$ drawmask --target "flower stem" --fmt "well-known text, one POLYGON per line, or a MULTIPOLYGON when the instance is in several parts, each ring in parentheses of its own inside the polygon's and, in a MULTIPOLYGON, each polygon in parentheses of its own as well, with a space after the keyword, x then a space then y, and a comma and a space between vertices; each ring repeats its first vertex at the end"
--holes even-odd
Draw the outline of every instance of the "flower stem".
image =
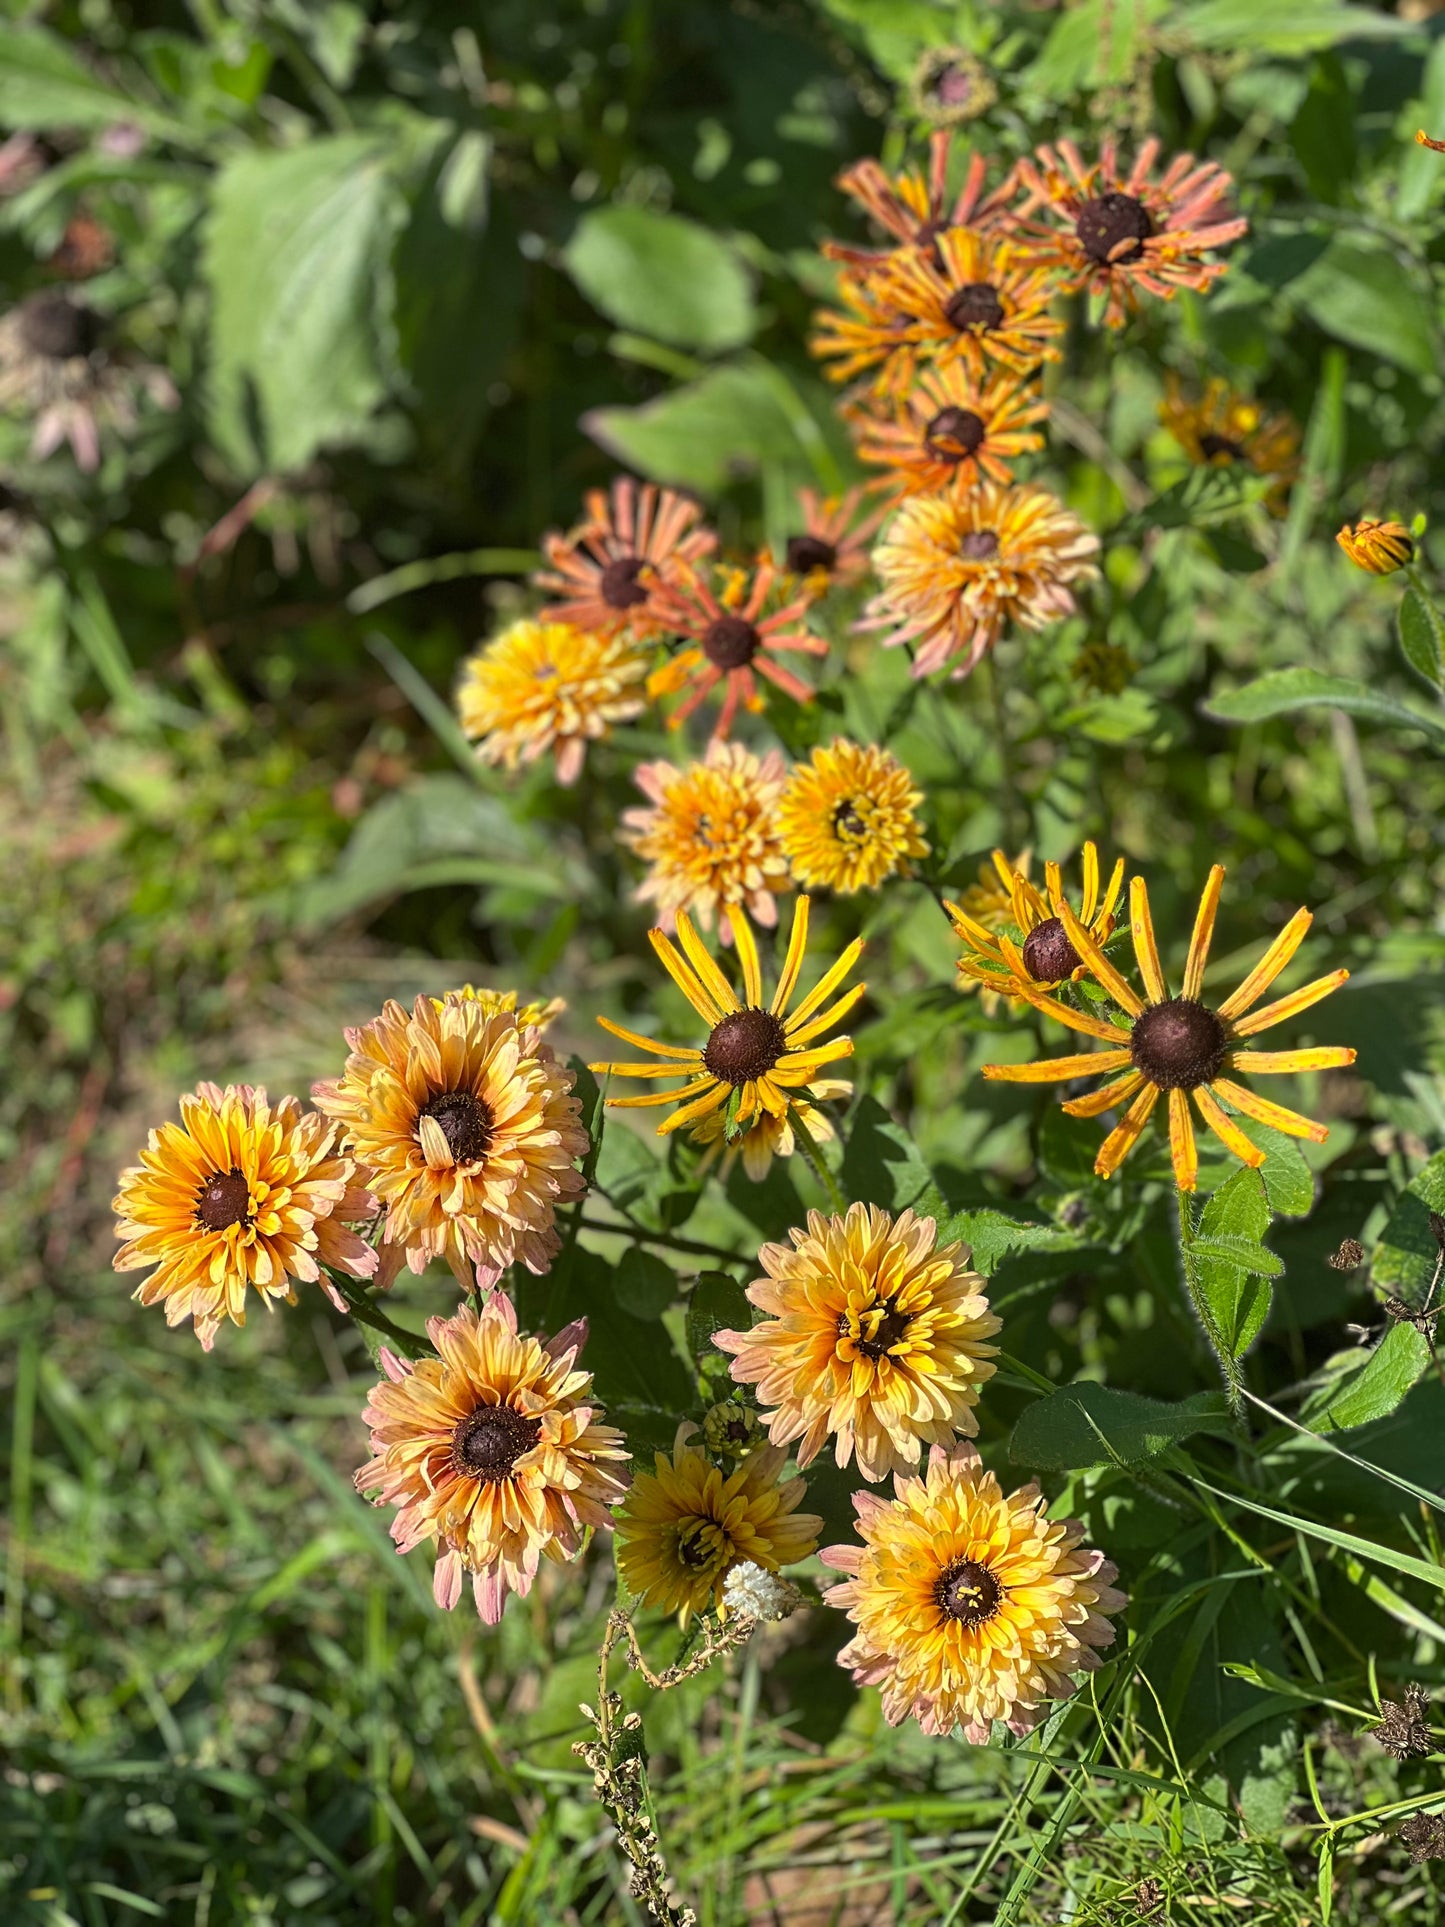
POLYGON ((1016 785, 1003 690, 993 653, 988 651, 978 669, 986 680, 993 714, 995 743, 1000 763, 1000 786, 1005 844, 1018 849, 1027 839, 1027 814, 1016 785))
POLYGON ((1196 1231, 1192 1195, 1180 1188, 1177 1192, 1179 1246, 1183 1278, 1187 1294, 1220 1369, 1232 1415, 1240 1418, 1243 1413, 1243 1390, 1239 1367, 1231 1349, 1225 1342, 1212 1308, 1205 1293, 1194 1248, 1196 1231))
POLYGON ((403 1356, 413 1359, 428 1356, 432 1347, 423 1335, 410 1332, 396 1324, 377 1308, 373 1300, 348 1275, 328 1268, 328 1277, 343 1298, 359 1326, 373 1363, 377 1362, 379 1340, 373 1333, 385 1336, 403 1356))
POLYGON ((795 1107, 790 1114, 790 1121, 798 1146, 826 1194, 835 1213, 841 1217, 846 1216, 847 1205, 837 1181, 823 1159, 820 1147, 795 1107))

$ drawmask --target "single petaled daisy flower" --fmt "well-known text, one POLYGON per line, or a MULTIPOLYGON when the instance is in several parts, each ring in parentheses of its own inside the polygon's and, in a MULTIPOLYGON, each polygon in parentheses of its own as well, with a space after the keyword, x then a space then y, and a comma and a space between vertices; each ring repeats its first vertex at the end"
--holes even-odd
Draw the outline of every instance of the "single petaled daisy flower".
POLYGON ((770 1574, 810 1556, 824 1521, 796 1510, 807 1494, 801 1478, 779 1479, 787 1454, 775 1447, 763 1447, 729 1475, 713 1465, 701 1447, 690 1442, 696 1428, 686 1423, 679 1427, 671 1457, 656 1455, 654 1473, 637 1472, 615 1519, 618 1574, 642 1603, 688 1619, 692 1613, 721 1607, 728 1573, 746 1561, 770 1574))
POLYGON ((886 749, 859 746, 839 737, 828 747, 816 747, 809 762, 795 765, 777 808, 777 831, 797 884, 806 889, 825 887, 844 895, 878 887, 889 875, 908 873, 908 858, 927 856, 930 846, 921 834, 916 810, 923 799, 907 769, 886 749))
POLYGON ((803 513, 803 531, 787 539, 785 558, 786 574, 801 579, 802 587, 814 599, 834 588, 852 587, 869 575, 871 540, 888 511, 886 505, 867 504, 863 487, 854 487, 840 497, 824 498, 808 487, 798 490, 798 501, 803 513))
POLYGON ((1099 549, 1098 537, 1046 489, 1026 485, 1004 488, 985 482, 967 496, 921 495, 905 501, 874 553, 874 565, 883 587, 868 605, 862 628, 893 630, 885 639, 886 647, 917 642, 912 674, 919 678, 951 661, 953 678, 967 677, 1011 621, 1035 631, 1074 612, 1073 586, 1098 575, 1091 559, 1099 549))
POLYGON ((206 1084, 179 1099, 181 1121, 151 1131, 139 1166, 123 1170, 113 1208, 118 1215, 117 1236, 127 1241, 112 1262, 118 1271, 157 1267, 133 1294, 145 1305, 162 1301, 171 1327, 191 1316, 200 1344, 209 1352, 223 1319, 244 1326, 248 1291, 255 1291, 269 1311, 277 1301, 296 1302, 293 1279, 318 1283, 340 1311, 348 1307, 321 1267, 330 1266, 360 1280, 377 1272, 378 1253, 346 1224, 374 1218, 377 1203, 359 1179, 354 1162, 336 1152, 337 1129, 287 1095, 271 1106, 263 1089, 206 1084))
POLYGON ((623 476, 615 479, 609 495, 596 489, 586 495, 584 521, 566 534, 549 532, 541 544, 549 567, 533 576, 535 585, 560 597, 542 609, 542 619, 609 634, 625 627, 637 638, 652 638, 666 627, 658 608, 658 591, 684 565, 699 561, 714 551, 717 537, 701 524, 701 506, 683 495, 623 476))
POLYGON ((681 585, 669 588, 663 601, 667 622, 688 644, 649 679, 649 694, 667 695, 687 686, 687 693, 670 718, 670 727, 678 727, 722 683, 725 695, 713 735, 725 738, 740 705, 758 711, 763 705, 756 678, 760 675, 800 703, 810 701, 813 692, 776 658, 784 652, 826 655, 828 643, 802 625, 813 596, 805 592, 770 613, 763 613, 780 573, 766 556, 752 569, 733 567, 716 570, 712 583, 693 570, 681 585))
MULTIPOLYGON (((666 970, 711 1031, 703 1048, 665 1045, 599 1016, 599 1025, 663 1062, 593 1063, 593 1073, 645 1078, 684 1077, 688 1080, 679 1090, 608 1099, 609 1105, 627 1109, 676 1104, 680 1107, 657 1128, 659 1136, 687 1127, 695 1141, 709 1141, 718 1134, 719 1124, 705 1134, 697 1128, 714 1116, 736 1133, 764 1115, 781 1123, 796 1122, 801 1099, 820 1095, 816 1075, 825 1065, 853 1054, 851 1037, 819 1041, 855 1007, 867 988, 862 983, 827 1004, 862 954, 862 940, 852 942, 803 1000, 790 1010, 806 949, 810 899, 798 897, 785 962, 771 1003, 764 1005, 761 970, 755 940, 745 915, 739 910, 732 921, 746 1000, 741 1002, 699 939, 685 910, 675 918, 683 955, 659 928, 650 932, 651 943, 666 970)), ((785 1155, 781 1131, 772 1134, 777 1153, 785 1155)))
MULTIPOLYGON (((1088 975, 1088 969, 1072 946, 1061 918, 1063 897, 1060 865, 1051 861, 1045 865, 1045 892, 1043 896, 1024 876, 1013 872, 1008 919, 1019 933, 1017 940, 1000 930, 1001 918, 991 926, 980 923, 958 904, 944 905, 957 934, 971 947, 958 963, 959 975, 1017 1000, 1029 986, 1051 991, 1061 983, 1088 975)), ((1101 948, 1115 927, 1114 911, 1122 891, 1126 862, 1120 857, 1101 896, 1097 847, 1087 840, 1082 849, 1083 890, 1077 917, 1101 948)), ((1003 851, 995 851, 995 865, 1007 865, 1003 851)))
MULTIPOLYGON (((950 198, 947 186, 952 134, 941 130, 930 138, 928 172, 908 167, 891 176, 871 157, 850 165, 835 180, 839 189, 858 202, 879 227, 903 247, 931 247, 939 234, 950 228, 966 227, 985 234, 1009 224, 1013 185, 1012 175, 992 193, 983 193, 987 166, 982 154, 971 154, 960 192, 950 198)), ((889 259, 893 249, 865 249, 829 240, 822 245, 825 256, 864 268, 875 268, 889 259)))
POLYGON ((127 436, 138 424, 137 400, 143 395, 152 406, 169 411, 179 406, 179 396, 167 371, 151 364, 125 361, 105 347, 103 319, 85 303, 57 291, 32 295, 0 318, 0 410, 25 414, 33 419, 31 457, 41 461, 67 442, 79 467, 89 474, 100 466, 102 428, 110 427, 127 436))
POLYGON ((859 1684, 881 1686, 883 1712, 891 1726, 911 1715, 929 1735, 945 1736, 961 1725, 970 1742, 985 1743, 996 1718, 1019 1736, 1032 1730, 1052 1702, 1073 1693, 1077 1674, 1097 1668, 1099 1651, 1116 1637, 1108 1618, 1128 1603, 1112 1584, 1117 1571, 1099 1552, 1082 1547, 1083 1527, 1074 1521, 1050 1519, 1036 1483, 1006 1496, 971 1444, 959 1443, 948 1451, 934 1446, 924 1476, 895 1476, 893 1500, 862 1492, 852 1495, 862 1544, 824 1548, 821 1559, 849 1577, 826 1592, 824 1601, 846 1611, 859 1630, 837 1657, 859 1684))
POLYGON ((887 404, 880 401, 844 409, 859 457, 886 470, 874 484, 897 496, 944 491, 969 492, 984 479, 1006 484, 1012 480, 1010 465, 1020 454, 1041 448, 1044 438, 1032 428, 1050 412, 1035 382, 1008 372, 977 378, 965 364, 959 362, 923 371, 914 385, 887 404))
POLYGON ((797 1463, 804 1468, 833 1437, 836 1463, 843 1468, 856 1453, 858 1469, 870 1482, 918 1464, 923 1445, 951 1443, 957 1433, 974 1434, 979 1386, 994 1374, 995 1347, 985 1342, 1002 1328, 984 1293, 984 1280, 965 1266, 958 1243, 935 1249, 937 1223, 904 1210, 895 1222, 887 1212, 855 1202, 844 1217, 809 1212, 806 1231, 791 1230, 791 1244, 766 1244, 758 1256, 767 1275, 748 1286, 749 1302, 771 1316, 747 1331, 718 1331, 713 1342, 734 1356, 733 1380, 754 1385, 775 1446, 799 1441, 797 1463))
POLYGON ((456 701, 463 732, 476 742, 481 761, 514 769, 553 751, 558 783, 570 786, 581 772, 588 743, 608 736, 615 725, 634 719, 643 710, 647 658, 628 636, 585 631, 568 623, 521 620, 514 623, 483 647, 466 665, 456 701))
POLYGON ((671 933, 680 908, 709 930, 717 912, 723 942, 731 941, 730 907, 741 904, 757 924, 771 928, 777 921, 777 896, 792 889, 788 860, 780 845, 777 814, 787 776, 781 751, 773 750, 760 757, 742 745, 713 741, 704 759, 681 768, 663 760, 638 766, 633 777, 652 805, 623 812, 621 839, 651 867, 635 897, 656 903, 660 925, 671 933))
POLYGON ((841 1102, 852 1096, 854 1086, 849 1079, 815 1077, 810 1081, 806 1097, 796 1096, 781 1117, 760 1110, 745 1127, 729 1122, 727 1109, 720 1109, 707 1116, 688 1133, 693 1143, 708 1147, 695 1169, 700 1179, 721 1152, 720 1175, 725 1180, 740 1156, 747 1176, 755 1182, 764 1179, 774 1157, 790 1157, 798 1147, 794 1121, 815 1145, 830 1142, 837 1136, 832 1121, 819 1106, 824 1103, 841 1102))
POLYGON ((515 1309, 504 1291, 493 1294, 481 1312, 463 1305, 451 1319, 429 1319, 426 1330, 439 1356, 408 1362, 382 1347, 378 1358, 387 1377, 372 1389, 364 1414, 373 1457, 355 1476, 356 1489, 398 1509, 390 1533, 402 1554, 429 1540, 437 1545, 433 1596, 445 1610, 457 1605, 464 1572, 470 1572, 477 1611, 486 1624, 498 1623, 508 1590, 526 1596, 543 1556, 560 1563, 577 1556, 585 1527, 611 1527, 610 1509, 626 1488, 617 1466, 629 1457, 619 1430, 600 1423, 590 1374, 575 1366, 586 1332, 585 1318, 548 1341, 518 1334, 515 1309))
POLYGON ((1246 1040, 1312 1006, 1348 980, 1349 971, 1339 969, 1257 1010, 1254 1006, 1295 955, 1313 919, 1310 911, 1298 910, 1238 988, 1216 1008, 1201 1001, 1203 978, 1225 871, 1215 865, 1202 894, 1179 995, 1171 997, 1161 969, 1144 880, 1136 875, 1130 886, 1131 933, 1145 996, 1137 995, 1061 898, 1057 907, 1066 936, 1091 975, 1126 1016, 1125 1027, 1063 1004, 1020 980, 1016 987, 1036 1008, 1108 1047, 1096 1052, 1028 1064, 984 1066, 984 1077, 1015 1082, 1054 1082, 1108 1072, 1111 1079, 1096 1091, 1062 1105, 1070 1115, 1091 1117, 1124 1106, 1122 1118, 1100 1149, 1094 1168, 1100 1177, 1111 1177, 1141 1135, 1161 1095, 1167 1094, 1170 1147, 1176 1182, 1185 1192, 1194 1190, 1199 1157, 1188 1103, 1191 1097, 1205 1122, 1230 1152, 1256 1168, 1266 1157, 1222 1106, 1293 1136, 1323 1143, 1328 1128, 1261 1097, 1224 1072, 1289 1073, 1350 1065, 1357 1053, 1346 1046, 1255 1052, 1246 1040))
POLYGON ((1365 518, 1354 525, 1345 524, 1336 535, 1337 544, 1353 563, 1372 574, 1386 575, 1407 566, 1414 558, 1414 544, 1408 530, 1400 523, 1365 518))
POLYGON ((535 1026, 521 1025, 515 1012, 488 1009, 477 997, 454 991, 440 1001, 419 995, 411 1014, 393 1000, 367 1026, 344 1033, 352 1050, 340 1079, 313 1087, 316 1104, 344 1127, 346 1141, 386 1211, 380 1282, 391 1282, 402 1262, 419 1275, 433 1258, 444 1258, 464 1286, 488 1287, 515 1261, 545 1273, 560 1243, 554 1221, 557 1204, 580 1196, 585 1184, 573 1161, 589 1148, 570 1071, 562 1066, 535 1026))
POLYGON ((1042 209, 1048 219, 1023 223, 1049 258, 1069 273, 1072 287, 1107 295, 1105 322, 1112 327, 1121 325, 1142 291, 1170 299, 1181 286, 1203 292, 1226 270, 1223 263, 1206 261, 1203 255, 1241 237, 1249 222, 1232 214, 1227 197, 1233 183, 1229 174, 1212 162, 1198 162, 1190 153, 1175 157, 1158 180, 1152 178, 1161 143, 1152 137, 1144 143, 1131 170, 1121 168, 1114 139, 1105 140, 1096 163, 1087 166, 1072 140, 1038 147, 1035 157, 1019 162, 1016 176, 1028 195, 1019 211, 1024 218, 1042 209))
POLYGON ((1187 398, 1176 376, 1169 376, 1159 420, 1195 464, 1220 467, 1242 464, 1259 475, 1274 478, 1277 484, 1268 498, 1271 507, 1281 511, 1289 488, 1299 471, 1300 433, 1290 418, 1265 410, 1258 402, 1234 392, 1223 379, 1211 378, 1199 399, 1187 398))

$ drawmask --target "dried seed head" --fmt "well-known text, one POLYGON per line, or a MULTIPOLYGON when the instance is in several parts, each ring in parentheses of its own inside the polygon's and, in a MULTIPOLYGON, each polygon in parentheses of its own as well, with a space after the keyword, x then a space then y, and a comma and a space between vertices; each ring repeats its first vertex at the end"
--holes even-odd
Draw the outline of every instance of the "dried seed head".
POLYGON ((1364 1262, 1365 1253, 1362 1244, 1353 1238, 1346 1238, 1341 1243, 1337 1251, 1329 1256, 1326 1261, 1331 1268, 1344 1272, 1355 1270, 1364 1262))
POLYGON ((540 1420, 518 1412, 505 1405, 481 1405, 460 1421, 454 1431, 451 1452, 451 1465, 458 1473, 476 1478, 483 1483, 498 1483, 510 1476, 518 1459, 534 1447, 541 1428, 540 1420))
POLYGON ((986 423, 976 412, 953 404, 941 409, 929 422, 924 433, 924 449, 935 460, 956 464, 976 452, 986 438, 986 423))
POLYGON ((714 619, 705 630, 701 642, 704 654, 717 668, 728 671, 744 667, 750 663, 761 645, 761 637, 756 627, 742 617, 729 614, 714 619))
POLYGON ((1030 977, 1036 982, 1056 983, 1070 977, 1080 966, 1081 960, 1060 919, 1051 916, 1030 932, 1023 946, 1022 959, 1030 977))
POLYGON ((789 538, 786 547, 786 564, 790 572, 797 575, 807 575, 819 570, 830 572, 837 561, 836 547, 814 534, 803 534, 789 538))
POLYGON ((1382 1701, 1382 1719, 1370 1732, 1386 1752, 1401 1762, 1426 1757, 1435 1749, 1426 1718, 1429 1702, 1424 1689, 1415 1682, 1406 1686, 1402 1702, 1382 1701))
POLYGON ((599 588, 602 599, 609 607, 621 611, 634 608, 647 601, 649 591, 641 579, 647 566, 643 559, 634 556, 615 559, 602 568, 599 579, 599 588))
POLYGON ((951 326, 960 332, 971 329, 981 332, 997 330, 1005 321, 1005 312, 997 290, 991 283, 968 283, 956 290, 945 305, 944 313, 951 326))
POLYGON ((1076 235, 1089 259, 1101 266, 1118 266, 1136 261, 1144 253, 1143 244, 1154 232, 1153 220, 1144 204, 1133 196, 1117 191, 1111 191, 1083 202, 1075 220, 1076 235))

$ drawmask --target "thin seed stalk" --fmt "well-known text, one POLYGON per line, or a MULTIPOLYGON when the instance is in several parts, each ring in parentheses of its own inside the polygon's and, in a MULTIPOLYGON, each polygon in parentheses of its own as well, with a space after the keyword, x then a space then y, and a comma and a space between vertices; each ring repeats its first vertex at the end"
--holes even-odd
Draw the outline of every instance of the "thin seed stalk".
POLYGON ((1181 1188, 1177 1192, 1179 1246, 1183 1279, 1189 1299, 1220 1369, 1232 1415, 1242 1417, 1244 1405, 1242 1380, 1238 1363, 1223 1337, 1203 1289, 1194 1248, 1196 1231, 1191 1194, 1181 1188))

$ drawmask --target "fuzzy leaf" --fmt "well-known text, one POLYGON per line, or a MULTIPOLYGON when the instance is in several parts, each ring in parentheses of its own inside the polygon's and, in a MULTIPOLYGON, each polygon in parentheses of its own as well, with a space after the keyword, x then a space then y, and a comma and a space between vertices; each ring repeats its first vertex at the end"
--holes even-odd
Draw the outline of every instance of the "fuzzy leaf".
POLYGON ((753 1319, 753 1309, 741 1284, 728 1273, 709 1270, 699 1274, 688 1301, 686 1316, 687 1348, 699 1365, 718 1356, 713 1343, 713 1334, 719 1330, 749 1330, 753 1319))
POLYGON ((1368 685, 1308 668, 1299 667, 1272 671, 1238 689, 1209 697, 1204 712, 1225 721, 1251 722, 1314 707, 1335 707, 1383 724, 1417 730, 1445 745, 1445 721, 1384 696, 1368 685))
POLYGON ((1354 1367, 1328 1387, 1322 1399, 1311 1400, 1301 1415, 1312 1431, 1331 1432, 1368 1424, 1393 1412, 1430 1366, 1431 1344, 1414 1325, 1401 1321, 1392 1325, 1379 1344, 1354 1367))
POLYGON ((1046 1470, 1065 1471, 1112 1463, 1139 1464, 1198 1432, 1227 1433, 1230 1425, 1224 1395, 1207 1391, 1175 1404, 1088 1382, 1066 1387, 1029 1407, 1016 1424, 1008 1449, 1012 1460, 1046 1470))
POLYGON ((562 260, 572 278, 595 307, 621 327, 677 345, 707 352, 741 346, 754 332, 756 317, 749 278, 734 251, 711 231, 687 219, 638 206, 608 206, 584 215, 563 252, 562 260))
POLYGON ((1406 592, 1399 609, 1398 624, 1402 651, 1411 667, 1434 689, 1445 687, 1445 619, 1432 603, 1412 588, 1406 592))

